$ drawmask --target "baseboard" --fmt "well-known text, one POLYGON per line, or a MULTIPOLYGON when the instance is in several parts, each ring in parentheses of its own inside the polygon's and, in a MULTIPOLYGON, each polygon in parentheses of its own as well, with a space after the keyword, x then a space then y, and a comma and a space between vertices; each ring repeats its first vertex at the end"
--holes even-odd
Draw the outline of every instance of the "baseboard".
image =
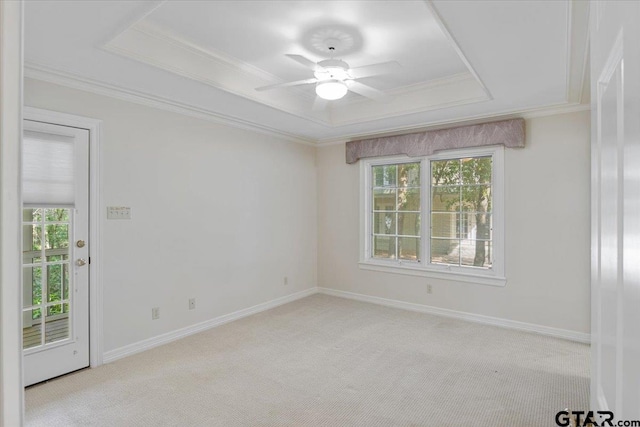
POLYGON ((477 323, 490 325, 536 333, 583 343, 590 343, 590 334, 555 328, 511 320, 412 303, 321 287, 314 287, 221 316, 187 327, 118 348, 104 353, 103 358, 103 363, 108 363, 164 344, 252 315, 318 293, 407 310, 459 319, 477 323))
POLYGON ((244 309, 227 314, 190 326, 118 348, 104 353, 103 358, 103 363, 109 363, 125 357, 151 349, 218 326, 288 303, 314 294, 319 291, 314 287, 309 289, 278 298, 244 309))
POLYGON ((327 288, 319 287, 318 292, 323 294, 376 304, 391 307, 448 317, 483 324, 531 332, 554 337, 561 338, 582 343, 590 343, 590 334, 522 322, 470 313, 396 300, 343 291, 327 288))

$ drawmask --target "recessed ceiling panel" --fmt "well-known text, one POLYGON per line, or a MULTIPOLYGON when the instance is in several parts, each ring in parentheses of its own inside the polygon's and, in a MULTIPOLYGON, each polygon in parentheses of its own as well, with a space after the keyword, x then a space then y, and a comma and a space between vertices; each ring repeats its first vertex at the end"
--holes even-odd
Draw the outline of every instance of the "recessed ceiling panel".
POLYGON ((489 100, 489 95, 468 65, 430 6, 425 1, 317 1, 236 1, 188 2, 166 2, 107 42, 105 49, 307 119, 329 126, 351 124, 454 105, 489 100), (256 92, 256 88, 285 82, 314 79, 314 71, 299 61, 292 60, 291 54, 308 59, 309 64, 328 59, 340 59, 353 68, 392 61, 400 65, 393 72, 365 77, 357 81, 384 94, 385 102, 367 97, 367 92, 351 86, 347 96, 340 100, 318 103, 313 83, 256 92))

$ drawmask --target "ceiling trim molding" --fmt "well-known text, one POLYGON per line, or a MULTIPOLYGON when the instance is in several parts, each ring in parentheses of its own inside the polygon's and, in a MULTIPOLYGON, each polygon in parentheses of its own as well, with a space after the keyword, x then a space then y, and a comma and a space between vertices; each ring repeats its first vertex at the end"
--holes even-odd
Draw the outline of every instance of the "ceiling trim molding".
POLYGON ((56 70, 40 65, 32 63, 25 63, 24 73, 26 78, 43 81, 79 90, 122 100, 146 106, 176 113, 208 121, 283 139, 292 142, 310 146, 316 146, 315 140, 303 137, 234 117, 214 112, 182 103, 115 85, 96 81, 67 72, 56 70))
POLYGON ((147 2, 131 14, 128 18, 124 20, 105 36, 102 38, 102 42, 97 45, 102 45, 115 38, 137 23, 143 20, 169 0, 153 0, 147 2))
POLYGON ((432 1, 433 0, 424 0, 429 10, 430 10, 444 35, 448 39, 461 60, 475 79, 485 93, 489 101, 494 99, 484 82, 474 68, 460 47, 459 43, 453 36, 445 24, 432 1))
POLYGON ((591 110, 590 104, 585 104, 567 103, 516 111, 506 111, 484 115, 469 116, 462 118, 435 122, 427 126, 400 127, 379 132, 362 134, 353 134, 345 137, 321 139, 317 142, 316 147, 321 148, 342 144, 355 139, 373 138, 425 131, 430 130, 435 130, 453 125, 460 126, 477 124, 484 121, 493 121, 519 118, 528 119, 572 113, 591 110))
POLYGON ((567 3, 567 48, 566 55, 567 59, 566 74, 566 98, 567 102, 572 103, 576 102, 581 103, 585 80, 586 70, 588 66, 589 40, 589 27, 590 3, 582 1, 570 0, 567 3))

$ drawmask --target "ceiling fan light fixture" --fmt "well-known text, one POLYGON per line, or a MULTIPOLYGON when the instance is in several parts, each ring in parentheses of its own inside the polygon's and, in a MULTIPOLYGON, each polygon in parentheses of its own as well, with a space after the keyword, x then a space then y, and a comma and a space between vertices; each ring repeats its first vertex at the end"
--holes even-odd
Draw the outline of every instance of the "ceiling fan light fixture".
POLYGON ((348 90, 346 83, 342 81, 335 79, 331 79, 329 80, 325 80, 317 83, 316 88, 316 94, 321 98, 327 100, 335 100, 339 99, 343 97, 347 94, 348 90))

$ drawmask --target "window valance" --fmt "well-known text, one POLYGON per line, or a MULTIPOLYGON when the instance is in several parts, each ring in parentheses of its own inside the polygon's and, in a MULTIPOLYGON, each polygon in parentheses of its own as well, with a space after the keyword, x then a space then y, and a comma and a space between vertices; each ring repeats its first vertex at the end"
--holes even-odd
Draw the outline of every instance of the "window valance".
POLYGON ((494 122, 472 125, 402 135, 351 141, 346 143, 346 163, 351 164, 362 158, 405 154, 411 157, 430 155, 437 151, 464 148, 494 145, 503 145, 510 148, 523 148, 525 144, 525 124, 524 119, 514 119, 494 122))

